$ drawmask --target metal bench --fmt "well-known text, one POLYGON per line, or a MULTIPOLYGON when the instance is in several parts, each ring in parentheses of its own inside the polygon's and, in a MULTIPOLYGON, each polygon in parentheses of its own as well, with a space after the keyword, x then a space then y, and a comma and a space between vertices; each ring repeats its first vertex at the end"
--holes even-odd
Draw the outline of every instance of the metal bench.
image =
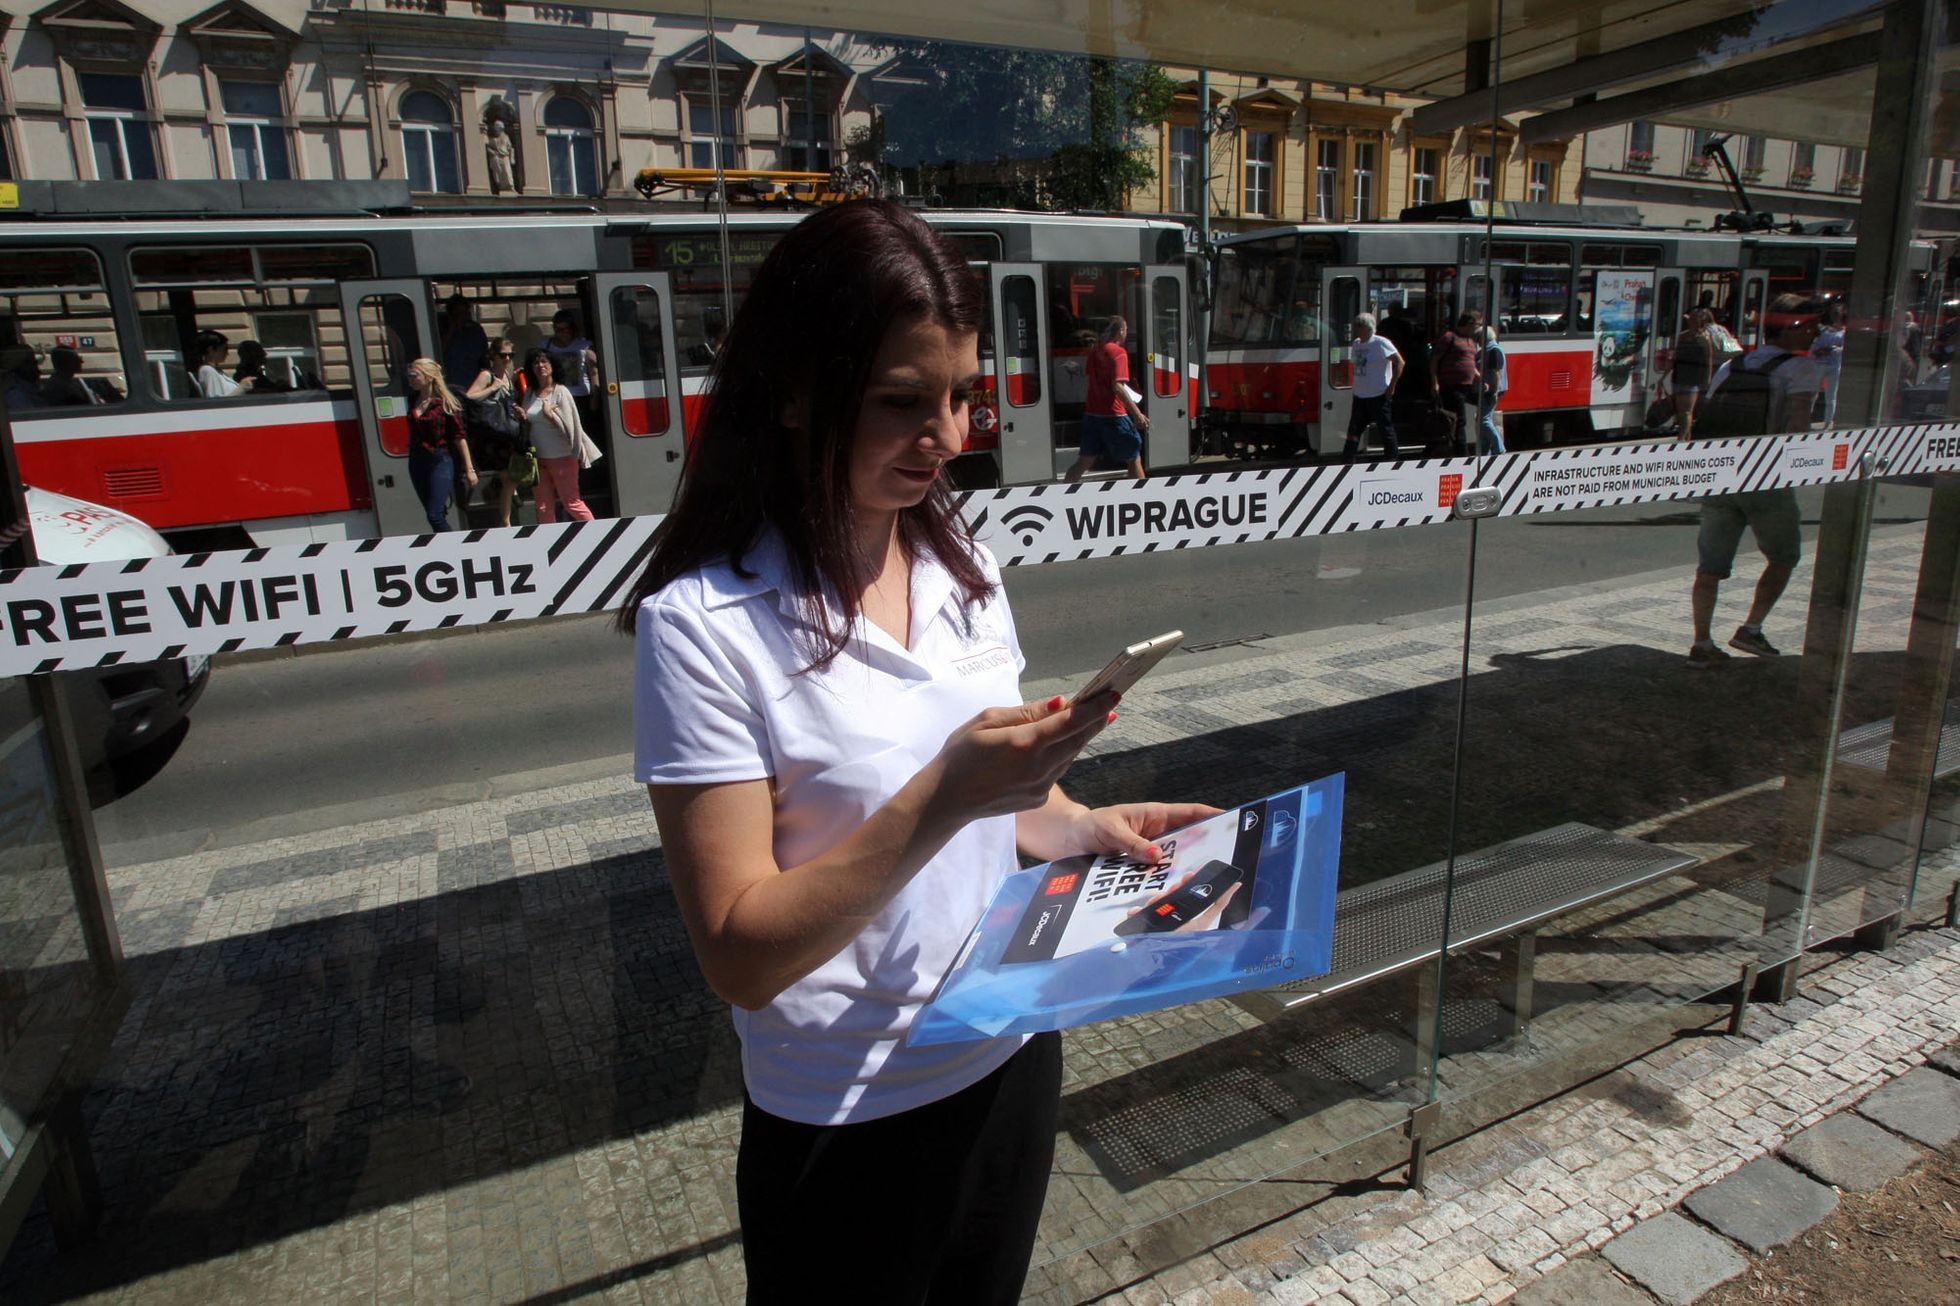
MULTIPOLYGON (((1250 1013, 1265 1019, 1351 988, 1415 969, 1418 995, 1410 1032, 1419 1071, 1433 1062, 1440 998, 1436 960, 1442 951, 1444 895, 1451 892, 1448 951, 1453 954, 1496 941, 1504 942, 1501 999, 1512 1040, 1523 1036, 1530 1026, 1537 927, 1561 916, 1692 868, 1699 860, 1680 851, 1573 822, 1502 843, 1457 859, 1453 887, 1447 863, 1438 863, 1338 892, 1335 915, 1332 967, 1328 975, 1238 995, 1233 1000, 1250 1013)), ((1416 1108, 1410 1119, 1412 1186, 1421 1187, 1426 1134, 1435 1124, 1435 1103, 1416 1108)))
MULTIPOLYGON (((1467 855, 1457 861, 1451 912, 1449 950, 1454 953, 1500 939, 1525 940, 1517 965, 1515 1020, 1528 1023, 1531 961, 1529 942, 1539 925, 1569 912, 1691 868, 1698 860, 1690 855, 1579 823, 1568 823, 1467 855)), ((1238 996, 1238 1003, 1263 1017, 1434 961, 1440 952, 1443 901, 1448 885, 1448 864, 1435 864, 1338 892, 1330 974, 1238 996)))
MULTIPOLYGON (((1888 768, 1894 731, 1894 718, 1888 718, 1844 731, 1839 738, 1837 762, 1883 772, 1888 768)), ((1947 703, 1934 766, 1933 779, 1942 779, 1960 770, 1960 698, 1947 703)))

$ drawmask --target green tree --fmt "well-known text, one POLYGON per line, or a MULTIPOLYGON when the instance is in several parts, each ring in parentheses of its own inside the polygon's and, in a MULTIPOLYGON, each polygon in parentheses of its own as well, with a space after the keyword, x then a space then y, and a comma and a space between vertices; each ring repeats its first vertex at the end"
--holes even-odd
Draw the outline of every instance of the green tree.
POLYGON ((890 177, 903 178, 907 189, 957 203, 1003 203, 1035 208, 1118 209, 1156 177, 1146 131, 1167 118, 1176 86, 1159 65, 923 41, 892 43, 885 50, 896 59, 896 75, 887 79, 884 109, 872 128, 855 130, 846 146, 853 161, 879 162, 890 177))

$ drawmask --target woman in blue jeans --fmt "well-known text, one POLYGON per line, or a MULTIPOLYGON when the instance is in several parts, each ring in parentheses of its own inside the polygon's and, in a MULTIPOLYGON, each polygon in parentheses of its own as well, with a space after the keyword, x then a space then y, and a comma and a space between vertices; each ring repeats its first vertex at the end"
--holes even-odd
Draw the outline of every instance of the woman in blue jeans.
POLYGON ((431 532, 444 532, 452 529, 447 513, 460 466, 463 484, 472 489, 478 482, 461 417, 461 405, 445 383, 440 364, 429 358, 418 358, 409 366, 408 379, 413 395, 408 416, 409 434, 408 469, 412 486, 424 507, 431 532))

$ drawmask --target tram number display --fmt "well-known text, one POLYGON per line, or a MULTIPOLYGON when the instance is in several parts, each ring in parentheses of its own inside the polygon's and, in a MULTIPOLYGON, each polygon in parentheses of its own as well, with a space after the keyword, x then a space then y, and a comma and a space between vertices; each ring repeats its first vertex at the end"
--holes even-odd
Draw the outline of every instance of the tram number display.
MULTIPOLYGON (((634 238, 634 264, 654 270, 681 272, 699 269, 718 270, 722 264, 722 244, 716 233, 634 238)), ((729 258, 734 268, 750 274, 760 264, 777 242, 779 232, 765 235, 729 235, 729 258)))

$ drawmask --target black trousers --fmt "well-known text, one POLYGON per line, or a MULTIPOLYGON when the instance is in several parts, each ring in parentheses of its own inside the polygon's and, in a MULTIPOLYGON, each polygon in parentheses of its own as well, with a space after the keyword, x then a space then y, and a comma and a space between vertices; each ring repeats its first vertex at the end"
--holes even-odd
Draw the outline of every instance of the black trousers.
POLYGON ((1365 397, 1356 395, 1351 398, 1350 417, 1345 442, 1345 454, 1349 461, 1356 459, 1367 425, 1374 424, 1381 433, 1387 453, 1392 459, 1401 456, 1392 407, 1392 395, 1385 393, 1379 396, 1365 397))
POLYGON ((1062 1068, 1059 1034, 1037 1035, 993 1074, 953 1096, 889 1117, 855 1124, 815 1126, 782 1120, 746 1101, 737 1171, 737 1188, 750 1304, 843 1300, 869 1304, 1016 1303, 1032 1253, 1053 1156, 1062 1068))

